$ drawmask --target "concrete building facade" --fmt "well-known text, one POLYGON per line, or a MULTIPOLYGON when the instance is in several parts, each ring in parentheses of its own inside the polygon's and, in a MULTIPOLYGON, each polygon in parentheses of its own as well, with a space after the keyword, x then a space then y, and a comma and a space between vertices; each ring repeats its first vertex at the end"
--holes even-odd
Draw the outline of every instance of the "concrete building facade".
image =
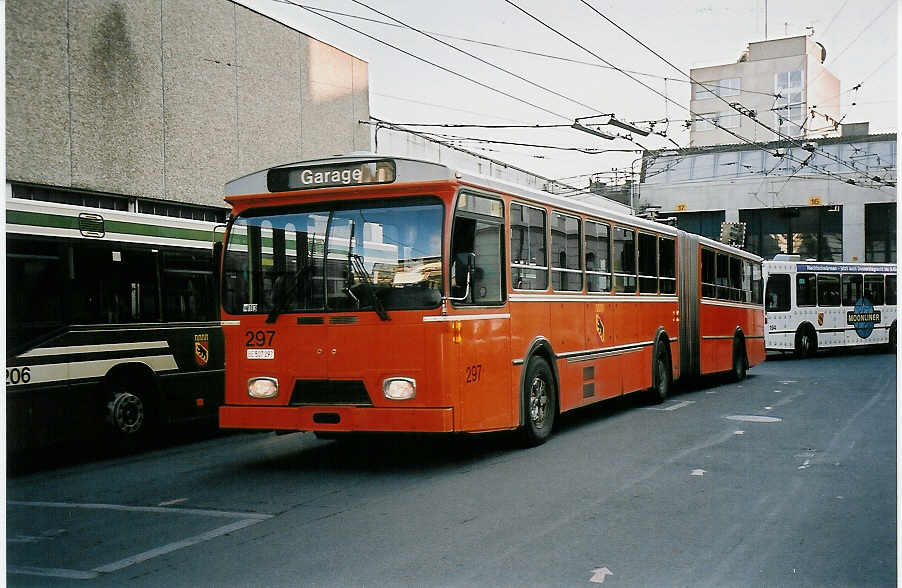
POLYGON ((840 81, 823 66, 827 49, 807 36, 752 42, 736 63, 691 69, 689 74, 693 80, 690 109, 695 115, 690 131, 690 148, 738 142, 732 132, 755 141, 771 141, 780 137, 729 106, 737 102, 748 112, 752 111, 760 122, 784 135, 799 137, 836 133, 835 122, 839 119, 840 81))
POLYGON ((777 253, 792 253, 824 261, 896 262, 895 226, 896 204, 896 134, 845 136, 808 141, 801 147, 781 141, 753 145, 739 144, 680 150, 666 150, 647 153, 637 207, 656 209, 658 217, 673 218, 679 228, 720 239, 722 223, 744 223, 746 232, 745 249, 770 259, 777 253))
POLYGON ((229 0, 10 0, 6 5, 7 178, 13 190, 63 191, 123 197, 155 209, 155 203, 224 208, 222 192, 225 181, 265 167, 306 158, 371 149, 369 128, 357 122, 369 118, 368 64, 360 59, 229 0))

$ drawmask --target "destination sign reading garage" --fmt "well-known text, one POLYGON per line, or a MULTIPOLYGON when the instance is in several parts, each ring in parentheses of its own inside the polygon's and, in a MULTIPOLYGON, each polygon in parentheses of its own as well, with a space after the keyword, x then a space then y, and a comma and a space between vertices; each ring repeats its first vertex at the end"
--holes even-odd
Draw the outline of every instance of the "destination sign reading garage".
POLYGON ((390 161, 366 161, 360 162, 304 167, 287 167, 271 169, 267 175, 267 186, 270 192, 278 192, 333 187, 359 186, 394 182, 396 176, 394 163, 390 161))

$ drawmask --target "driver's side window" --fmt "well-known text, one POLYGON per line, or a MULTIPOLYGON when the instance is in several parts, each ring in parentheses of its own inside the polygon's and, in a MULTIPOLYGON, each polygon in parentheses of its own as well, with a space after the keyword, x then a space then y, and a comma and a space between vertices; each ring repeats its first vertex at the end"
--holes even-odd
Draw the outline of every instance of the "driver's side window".
POLYGON ((450 269, 451 297, 460 299, 455 304, 484 305, 502 304, 505 300, 504 253, 503 249, 504 239, 503 204, 501 200, 471 194, 463 193, 459 197, 454 219, 451 243, 450 269), (469 257, 473 269, 467 273, 465 265, 469 257), (466 280, 469 273, 469 288, 466 280))

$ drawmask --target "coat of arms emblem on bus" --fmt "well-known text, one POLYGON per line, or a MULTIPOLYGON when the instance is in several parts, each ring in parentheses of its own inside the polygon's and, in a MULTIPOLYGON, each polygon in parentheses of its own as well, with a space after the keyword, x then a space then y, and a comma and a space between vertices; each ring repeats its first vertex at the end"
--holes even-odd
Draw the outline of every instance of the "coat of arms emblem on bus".
POLYGON ((596 314, 596 320, 595 322, 596 330, 601 342, 604 342, 605 338, 604 326, 599 314, 596 314))
POLYGON ((855 305, 854 310, 847 313, 847 324, 854 326, 856 333, 863 339, 867 339, 872 333, 875 325, 881 321, 881 314, 879 310, 875 310, 870 300, 863 297, 858 299, 855 305))
POLYGON ((822 312, 818 312, 817 314, 817 318, 818 326, 823 326, 824 322, 824 313, 822 312))
POLYGON ((209 360, 209 335, 205 333, 195 335, 194 340, 194 348, 195 360, 198 366, 205 367, 209 360))

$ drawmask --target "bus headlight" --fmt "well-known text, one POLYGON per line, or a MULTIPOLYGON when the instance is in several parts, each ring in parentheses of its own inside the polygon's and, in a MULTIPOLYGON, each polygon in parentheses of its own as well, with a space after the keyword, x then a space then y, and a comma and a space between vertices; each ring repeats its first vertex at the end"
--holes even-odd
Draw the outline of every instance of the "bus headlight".
POLYGON ((384 395, 387 399, 396 400, 405 400, 414 398, 416 394, 416 384, 415 379, 399 377, 397 378, 388 378, 383 381, 383 389, 384 395))
POLYGON ((276 378, 266 377, 259 377, 257 378, 252 378, 248 380, 248 395, 253 398, 262 399, 274 398, 278 396, 278 382, 276 378))

